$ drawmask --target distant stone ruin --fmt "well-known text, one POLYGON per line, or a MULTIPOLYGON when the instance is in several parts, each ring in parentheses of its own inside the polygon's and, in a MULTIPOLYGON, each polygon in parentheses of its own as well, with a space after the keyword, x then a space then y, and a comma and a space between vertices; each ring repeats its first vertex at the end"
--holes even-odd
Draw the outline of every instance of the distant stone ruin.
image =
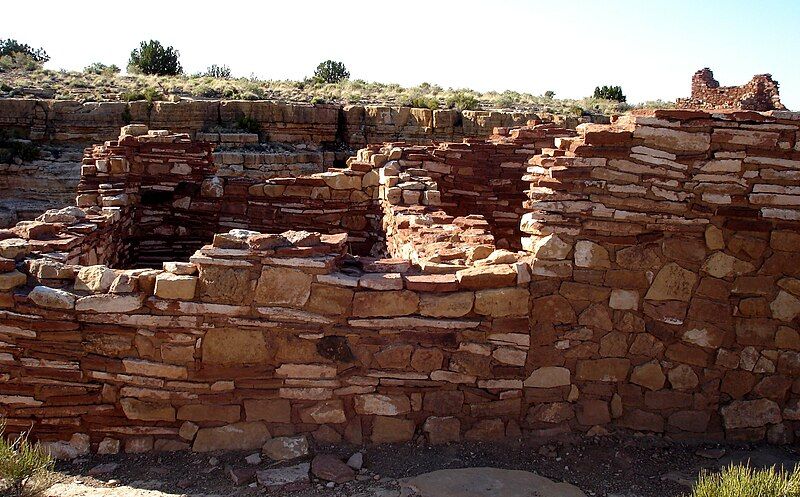
POLYGON ((713 72, 708 68, 703 68, 695 73, 692 78, 691 98, 676 100, 679 108, 701 108, 705 109, 716 108, 751 110, 757 111, 784 110, 785 106, 780 102, 778 82, 774 80, 770 74, 755 75, 746 85, 721 87, 718 81, 714 79, 713 72))

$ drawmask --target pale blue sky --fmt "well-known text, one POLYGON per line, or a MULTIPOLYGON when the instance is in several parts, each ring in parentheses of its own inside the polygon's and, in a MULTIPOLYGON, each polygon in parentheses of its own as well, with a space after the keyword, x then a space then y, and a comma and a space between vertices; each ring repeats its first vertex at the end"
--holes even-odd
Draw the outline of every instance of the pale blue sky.
POLYGON ((547 1, 495 0, 312 1, 250 2, 233 0, 191 2, 139 0, 132 2, 42 0, 31 2, 4 2, 0 38, 11 37, 46 49, 51 56, 50 68, 80 69, 95 60, 125 67, 129 53, 143 39, 155 38, 180 50, 182 64, 187 72, 203 71, 209 64, 228 64, 235 75, 294 80, 310 75, 318 62, 330 58, 344 61, 354 78, 411 85, 429 81, 447 87, 468 87, 483 91, 511 89, 539 94, 552 89, 561 97, 581 97, 590 94, 596 85, 620 84, 631 102, 688 96, 691 73, 705 66, 711 67, 722 85, 741 85, 755 74, 769 72, 780 82, 782 100, 790 109, 800 109, 800 0, 594 0, 547 1))

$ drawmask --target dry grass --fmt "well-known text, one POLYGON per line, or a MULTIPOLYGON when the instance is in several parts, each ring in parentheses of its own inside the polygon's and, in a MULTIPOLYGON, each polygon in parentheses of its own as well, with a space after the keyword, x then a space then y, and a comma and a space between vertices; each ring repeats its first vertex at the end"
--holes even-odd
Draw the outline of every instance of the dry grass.
POLYGON ((800 497, 800 466, 795 467, 792 471, 777 470, 773 467, 763 470, 754 469, 748 466, 736 465, 731 465, 719 473, 703 473, 694 488, 691 497, 800 497))
MULTIPOLYGON (((483 93, 468 89, 454 89, 426 83, 411 88, 398 85, 352 80, 331 84, 318 83, 311 81, 261 80, 253 78, 217 78, 198 75, 164 76, 104 74, 37 69, 0 72, 0 97, 46 95, 56 99, 87 101, 112 101, 142 99, 145 94, 157 98, 172 96, 183 97, 257 100, 264 99, 292 102, 358 104, 412 105, 441 108, 460 106, 466 101, 471 108, 517 110, 569 115, 587 113, 608 115, 628 111, 631 106, 613 101, 589 98, 576 100, 551 98, 512 91, 483 93)), ((658 102, 658 106, 670 106, 669 102, 658 102)))
POLYGON ((0 423, 0 497, 36 497, 45 491, 50 485, 50 473, 53 469, 54 463, 48 452, 36 444, 30 443, 25 433, 17 437, 7 438, 4 433, 4 426, 0 423))

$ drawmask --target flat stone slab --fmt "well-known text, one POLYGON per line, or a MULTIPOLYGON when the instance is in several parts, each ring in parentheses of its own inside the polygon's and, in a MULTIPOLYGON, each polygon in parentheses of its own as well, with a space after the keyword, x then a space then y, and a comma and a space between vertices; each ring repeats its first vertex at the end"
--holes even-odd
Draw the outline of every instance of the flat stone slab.
POLYGON ((414 495, 421 497, 586 497, 586 494, 576 487, 567 483, 558 483, 530 472, 518 470, 509 470, 493 468, 466 468, 435 471, 399 481, 401 486, 410 489, 414 495))

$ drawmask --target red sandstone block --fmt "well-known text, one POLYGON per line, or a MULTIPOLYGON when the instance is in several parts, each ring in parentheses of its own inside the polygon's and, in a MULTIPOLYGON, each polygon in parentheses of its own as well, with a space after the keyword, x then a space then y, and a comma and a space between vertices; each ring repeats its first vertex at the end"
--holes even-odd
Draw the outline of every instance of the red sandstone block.
POLYGON ((657 109, 653 112, 653 116, 659 119, 684 120, 703 119, 707 119, 711 117, 709 113, 701 110, 692 110, 670 109, 657 109))
POLYGON ((430 275, 408 275, 404 277, 405 281, 405 285, 407 289, 415 291, 428 292, 452 292, 458 290, 458 285, 455 274, 434 274, 430 275))

